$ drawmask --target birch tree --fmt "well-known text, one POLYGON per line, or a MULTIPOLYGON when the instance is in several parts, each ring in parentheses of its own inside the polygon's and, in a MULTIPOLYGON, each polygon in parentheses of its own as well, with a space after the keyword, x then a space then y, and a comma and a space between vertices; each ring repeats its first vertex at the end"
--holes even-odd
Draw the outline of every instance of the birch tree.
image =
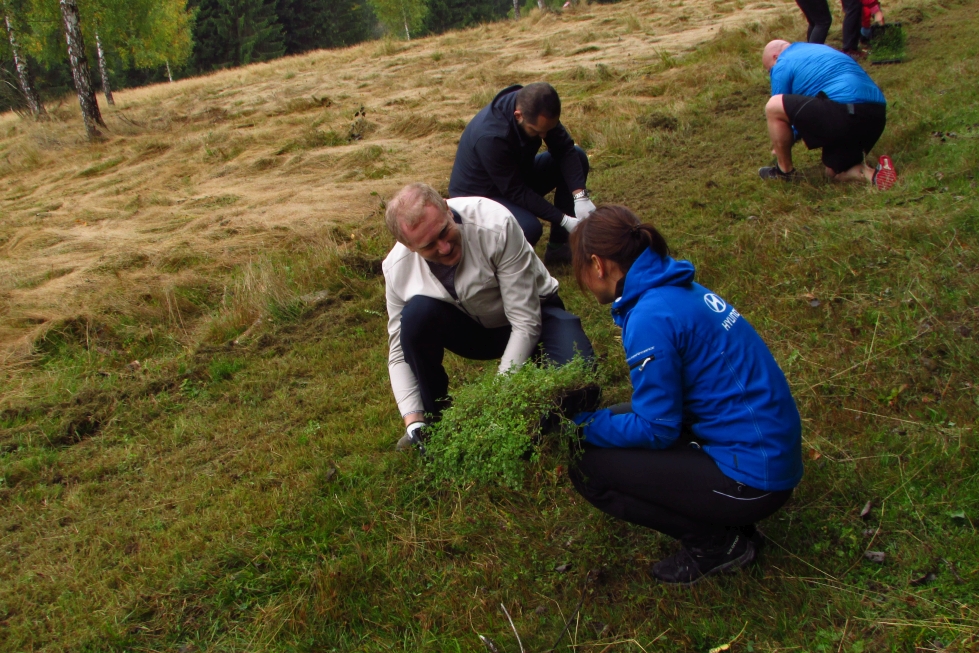
POLYGON ((108 104, 113 105, 115 104, 110 84, 107 67, 105 59, 105 54, 99 34, 99 32, 96 28, 95 35, 97 60, 103 93, 108 104))
POLYGON ((80 21, 78 6, 76 0, 59 0, 70 64, 87 134, 90 140, 96 140, 103 137, 97 126, 105 127, 99 108, 92 84, 90 69, 88 63, 80 21))
POLYGON ((378 19, 389 32, 396 33, 403 29, 407 40, 411 39, 411 33, 417 33, 423 23, 428 11, 428 5, 426 0, 369 0, 370 5, 378 19))
POLYGON ((170 63, 182 64, 189 58, 192 48, 191 33, 192 13, 187 11, 186 0, 85 0, 83 27, 92 26, 96 42, 96 53, 107 101, 112 104, 107 55, 110 50, 128 67, 140 69, 166 66, 171 82, 170 63))
POLYGON ((3 0, 0 4, 0 8, 3 12, 4 22, 20 89, 30 112, 36 119, 46 115, 46 111, 34 85, 26 62, 25 55, 22 51, 18 40, 17 31, 13 9, 9 0, 3 0))
POLYGON ((519 0, 513 0, 514 18, 515 21, 520 19, 520 5, 519 0))

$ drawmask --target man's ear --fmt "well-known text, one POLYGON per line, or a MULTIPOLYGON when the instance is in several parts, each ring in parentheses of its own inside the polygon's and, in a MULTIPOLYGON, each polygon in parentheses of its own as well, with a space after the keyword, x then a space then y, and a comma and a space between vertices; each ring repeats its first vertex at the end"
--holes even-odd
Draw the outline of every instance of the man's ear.
POLYGON ((516 109, 515 109, 513 114, 516 120, 519 122, 523 117, 521 110, 518 108, 516 109))

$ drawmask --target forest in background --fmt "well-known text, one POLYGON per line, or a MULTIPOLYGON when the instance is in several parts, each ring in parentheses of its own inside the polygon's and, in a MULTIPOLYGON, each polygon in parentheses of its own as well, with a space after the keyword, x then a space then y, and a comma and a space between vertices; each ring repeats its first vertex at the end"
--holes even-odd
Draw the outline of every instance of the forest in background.
MULTIPOLYGON (((525 0, 522 8, 519 0, 76 0, 88 62, 92 65, 95 88, 101 88, 100 75, 105 75, 110 89, 130 88, 320 49, 341 47, 388 35, 401 40, 513 17, 516 9, 561 7, 561 0, 525 0), (100 74, 99 61, 105 66, 100 74)), ((75 90, 59 0, 0 0, 0 23, 4 38, 0 39, 0 112, 11 110, 29 112, 29 102, 18 79, 15 47, 41 100, 60 98, 75 90)))

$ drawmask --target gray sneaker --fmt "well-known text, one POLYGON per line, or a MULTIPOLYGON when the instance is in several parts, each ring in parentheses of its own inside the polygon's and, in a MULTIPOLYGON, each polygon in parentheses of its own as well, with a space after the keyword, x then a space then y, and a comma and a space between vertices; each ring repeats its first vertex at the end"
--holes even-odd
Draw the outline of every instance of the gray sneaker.
POLYGON ((396 451, 405 451, 413 448, 417 449, 420 454, 425 455, 426 451, 424 445, 424 441, 426 438, 424 431, 426 428, 422 427, 404 435, 399 440, 396 445, 396 451))

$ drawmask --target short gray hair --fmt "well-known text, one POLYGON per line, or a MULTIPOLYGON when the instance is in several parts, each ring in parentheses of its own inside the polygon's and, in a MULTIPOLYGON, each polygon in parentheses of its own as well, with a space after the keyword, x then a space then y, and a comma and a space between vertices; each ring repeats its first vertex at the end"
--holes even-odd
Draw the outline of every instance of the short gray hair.
POLYGON ((417 182, 408 185, 401 189, 387 204, 385 215, 385 221, 388 229, 398 242, 404 243, 401 225, 412 227, 418 224, 427 206, 432 206, 448 213, 448 205, 436 189, 422 182, 417 182))

